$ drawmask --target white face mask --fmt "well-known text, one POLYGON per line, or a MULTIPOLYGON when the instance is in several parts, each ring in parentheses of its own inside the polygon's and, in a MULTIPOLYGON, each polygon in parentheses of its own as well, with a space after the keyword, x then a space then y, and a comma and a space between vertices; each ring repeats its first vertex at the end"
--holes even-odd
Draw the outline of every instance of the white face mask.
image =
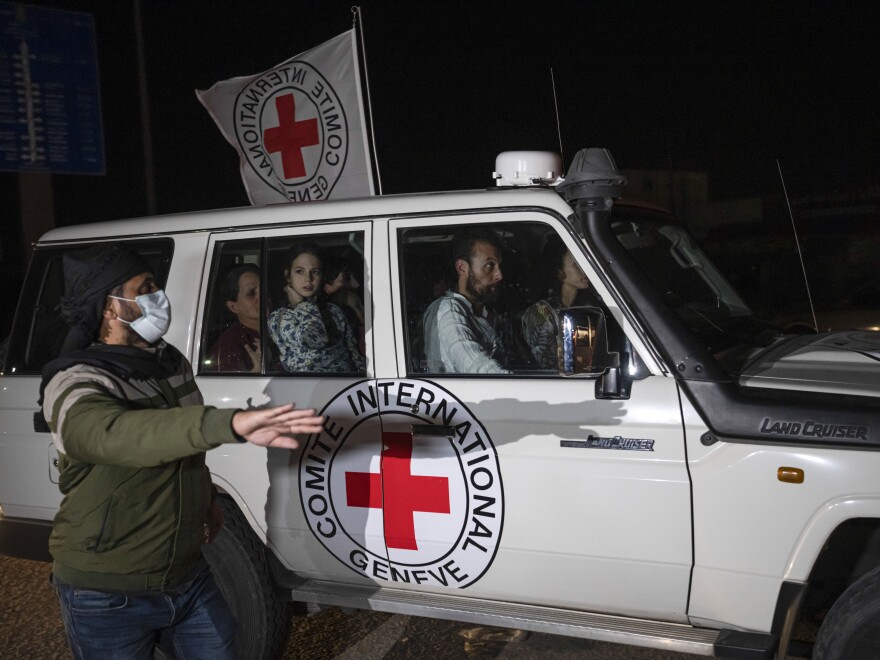
POLYGON ((149 294, 139 295, 134 300, 115 296, 108 297, 136 303, 142 312, 142 316, 133 321, 129 321, 119 318, 117 319, 122 322, 130 325, 133 330, 146 341, 151 344, 159 340, 168 330, 171 318, 170 302, 163 290, 159 290, 149 294))

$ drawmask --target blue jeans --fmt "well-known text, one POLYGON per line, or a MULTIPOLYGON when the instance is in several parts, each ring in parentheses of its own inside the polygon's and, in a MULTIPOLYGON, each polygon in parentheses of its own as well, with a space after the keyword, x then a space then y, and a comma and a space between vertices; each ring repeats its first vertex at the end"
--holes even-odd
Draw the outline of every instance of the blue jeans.
POLYGON ((60 600, 63 621, 74 658, 78 660, 151 660, 157 642, 165 652, 179 659, 235 660, 235 620, 207 568, 192 580, 165 592, 148 592, 133 594, 120 594, 81 589, 52 579, 60 600))

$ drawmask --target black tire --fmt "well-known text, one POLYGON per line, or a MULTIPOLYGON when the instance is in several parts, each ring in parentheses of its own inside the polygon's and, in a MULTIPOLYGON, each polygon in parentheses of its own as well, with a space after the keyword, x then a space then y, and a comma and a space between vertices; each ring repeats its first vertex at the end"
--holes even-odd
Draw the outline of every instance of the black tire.
POLYGON ((864 575, 848 587, 830 609, 819 630, 812 656, 813 660, 875 660, 880 657, 880 566, 864 575))
POLYGON ((224 529, 213 542, 203 547, 203 554, 209 564, 217 584, 227 602, 238 625, 236 644, 238 656, 241 660, 272 660, 280 656, 285 641, 288 623, 288 604, 275 593, 269 571, 265 547, 250 527, 233 501, 225 497, 219 497, 224 514, 224 529))

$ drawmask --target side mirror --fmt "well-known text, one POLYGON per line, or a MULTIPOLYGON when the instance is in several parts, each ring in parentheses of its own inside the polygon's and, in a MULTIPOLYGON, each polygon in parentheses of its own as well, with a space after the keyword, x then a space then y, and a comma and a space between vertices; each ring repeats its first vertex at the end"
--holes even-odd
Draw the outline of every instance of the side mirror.
POLYGON ((618 369, 620 365, 619 353, 608 351, 608 341, 604 311, 596 307, 572 307, 559 310, 557 327, 559 334, 556 341, 559 348, 557 359, 559 374, 567 376, 582 374, 601 374, 610 368, 618 369))

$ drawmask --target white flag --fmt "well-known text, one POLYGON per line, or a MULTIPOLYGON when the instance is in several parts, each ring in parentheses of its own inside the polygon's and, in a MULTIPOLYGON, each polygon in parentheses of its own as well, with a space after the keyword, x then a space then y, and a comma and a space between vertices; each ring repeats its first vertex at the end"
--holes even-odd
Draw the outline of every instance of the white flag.
POLYGON ((196 91, 196 95, 211 115, 226 139, 239 153, 241 174, 252 205, 260 205, 288 201, 293 202, 374 195, 372 169, 370 165, 354 30, 350 30, 261 74, 218 82, 206 91, 196 91))

